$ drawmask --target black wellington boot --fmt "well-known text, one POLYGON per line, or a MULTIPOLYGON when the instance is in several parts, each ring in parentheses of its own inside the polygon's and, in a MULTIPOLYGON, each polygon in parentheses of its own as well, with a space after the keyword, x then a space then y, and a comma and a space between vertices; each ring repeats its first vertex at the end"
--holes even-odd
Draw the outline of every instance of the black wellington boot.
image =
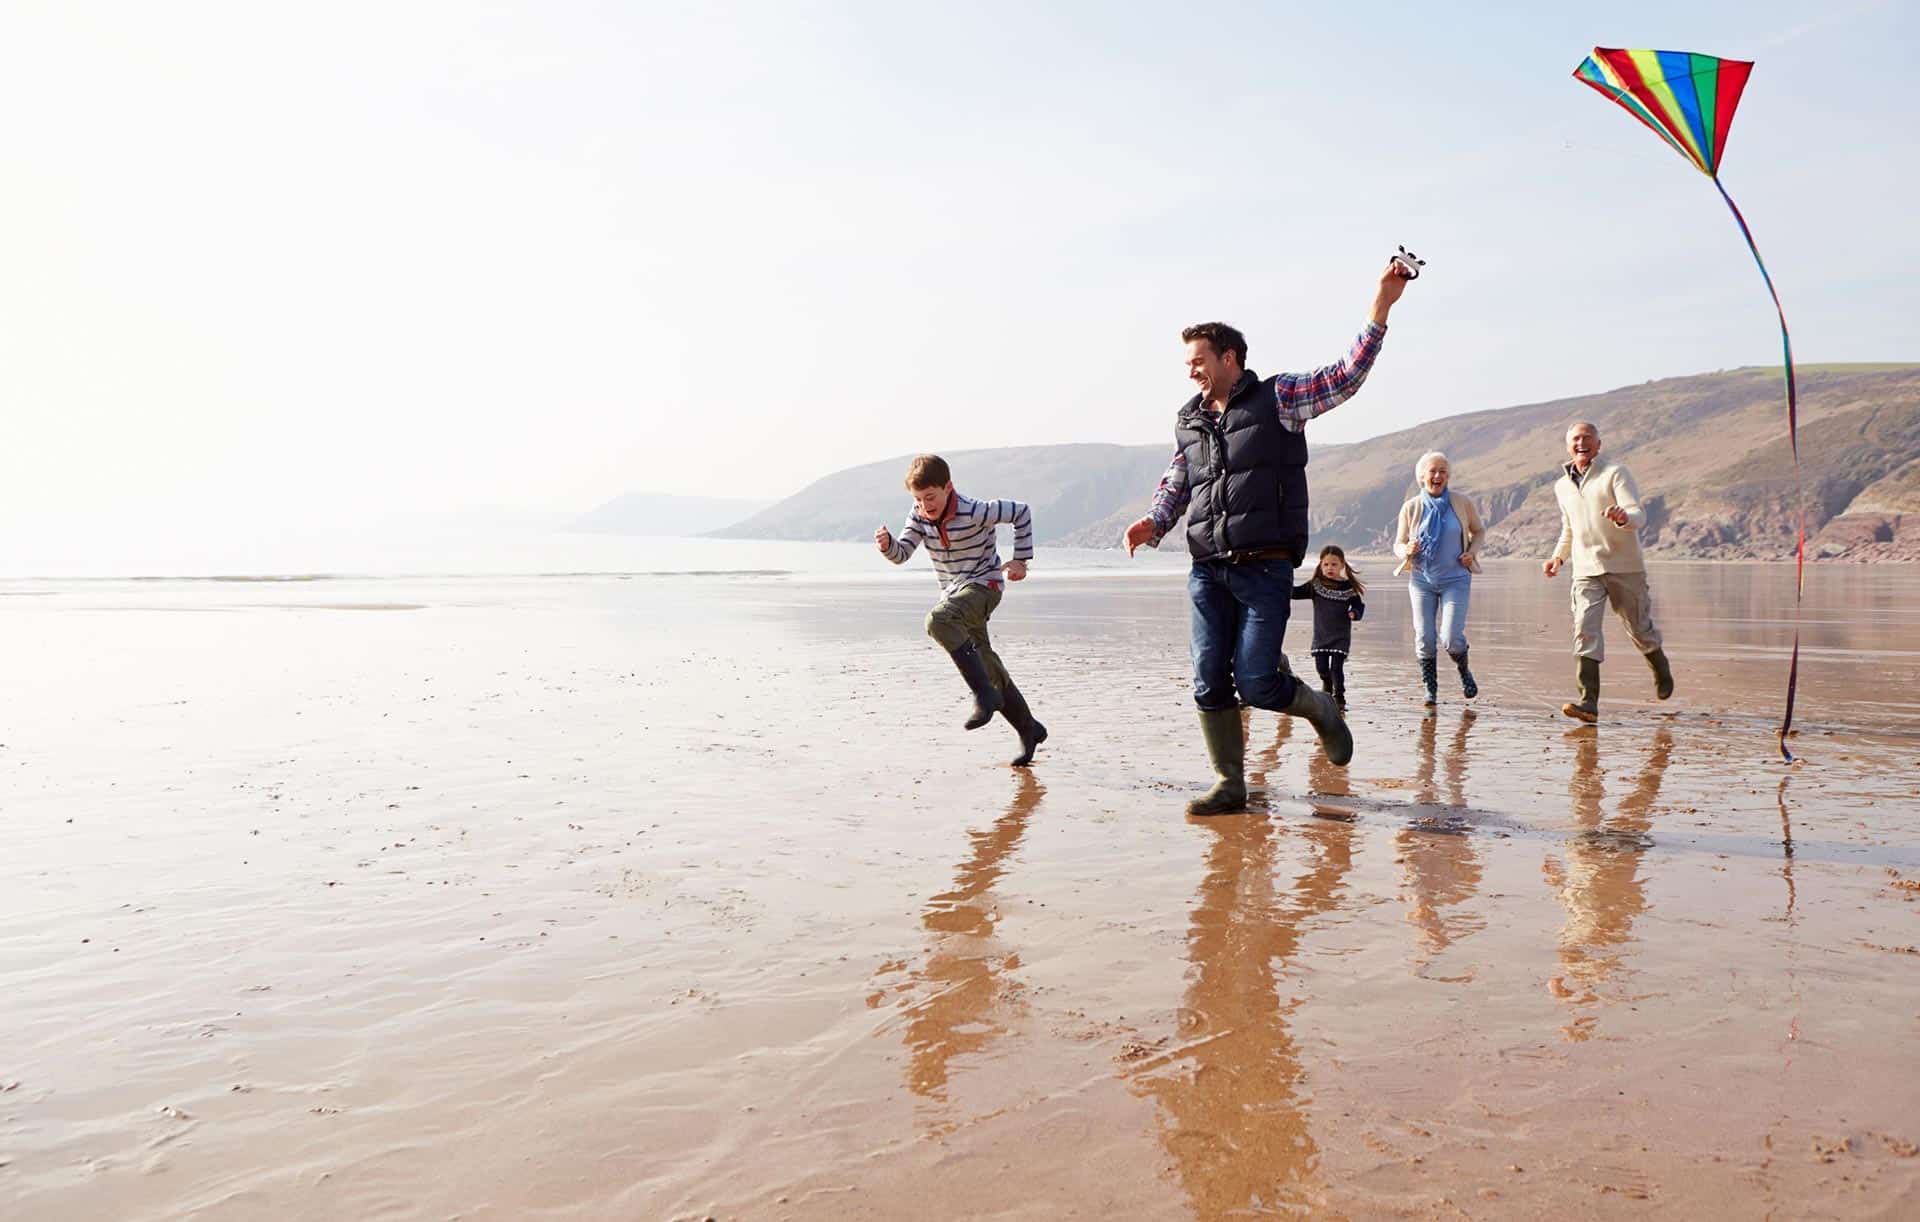
POLYGON ((1562 705, 1563 714, 1589 724, 1597 723, 1600 682, 1600 664, 1597 660, 1583 656, 1578 659, 1578 680, 1580 688, 1580 700, 1562 705))
POLYGON ((1425 696, 1424 703, 1429 706, 1437 705, 1437 659, 1430 657, 1424 657, 1418 659, 1425 696))
POLYGON ((1674 689, 1674 679, 1670 665, 1663 649, 1657 649, 1646 654, 1646 659, 1654 674, 1655 680, 1655 693, 1658 700, 1669 699, 1674 689))
POLYGON ((995 687, 976 645, 969 641, 958 649, 951 651, 951 658, 976 699, 974 709, 964 722, 965 729, 972 730, 984 726, 1003 705, 1002 697, 995 687))
POLYGON ((1003 716, 1015 729, 1020 739, 1021 751, 1010 763, 1012 767, 1025 767, 1031 764, 1037 747, 1047 739, 1048 733, 1045 727, 1034 718, 1021 692, 1010 680, 1003 693, 1004 705, 1003 716))
POLYGON ((1456 665, 1461 682, 1463 695, 1466 699, 1475 699, 1478 693, 1478 686, 1469 668, 1468 661, 1468 651, 1464 649, 1458 653, 1450 653, 1450 656, 1456 665))

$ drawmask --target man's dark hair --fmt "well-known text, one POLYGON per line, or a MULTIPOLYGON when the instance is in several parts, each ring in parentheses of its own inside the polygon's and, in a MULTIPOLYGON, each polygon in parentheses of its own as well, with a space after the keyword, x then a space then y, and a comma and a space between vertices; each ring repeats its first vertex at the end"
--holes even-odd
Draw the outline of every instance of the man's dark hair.
POLYGON ((1181 332, 1182 342, 1206 340, 1218 355, 1234 354, 1242 369, 1246 367, 1247 345, 1244 335, 1231 325, 1221 322, 1206 322, 1187 327, 1181 332))

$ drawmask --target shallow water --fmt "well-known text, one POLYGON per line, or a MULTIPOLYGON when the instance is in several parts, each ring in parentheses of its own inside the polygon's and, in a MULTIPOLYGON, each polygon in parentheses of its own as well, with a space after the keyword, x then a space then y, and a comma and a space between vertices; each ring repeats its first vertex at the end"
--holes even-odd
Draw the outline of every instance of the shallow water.
POLYGON ((482 1217, 1325 1216, 1904 1215, 1920 1208, 1920 795, 1920 571, 1816 567, 1808 586, 1795 769, 1774 753, 1793 607, 1789 567, 1659 565, 1652 583, 1680 688, 1664 705, 1613 625, 1599 728, 1575 729, 1554 711, 1571 687, 1565 583, 1508 563, 1477 579, 1471 628, 1481 699, 1420 709, 1402 586, 1377 579, 1350 669, 1355 763, 1335 770, 1288 718, 1249 714, 1255 813, 1200 822, 1180 812, 1207 772, 1188 698, 1184 589, 1178 571, 1037 573, 1002 604, 994 638, 1052 736, 1031 772, 1009 770, 1010 731, 960 732, 961 686, 919 630, 934 584, 785 567, 785 575, 12 584, 0 604, 0 816, 9 831, 0 877, 0 1217, 482 1217))

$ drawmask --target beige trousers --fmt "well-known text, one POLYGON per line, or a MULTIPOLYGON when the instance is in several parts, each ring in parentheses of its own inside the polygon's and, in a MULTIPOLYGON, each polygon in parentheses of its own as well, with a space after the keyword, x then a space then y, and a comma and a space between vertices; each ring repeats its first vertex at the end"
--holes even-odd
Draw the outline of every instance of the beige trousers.
POLYGON ((1619 615, 1634 646, 1643 655, 1662 648, 1661 636, 1652 619, 1652 604, 1646 573, 1612 573, 1572 578, 1571 602, 1574 625, 1574 653, 1600 662, 1605 658, 1602 633, 1604 612, 1609 605, 1619 615))

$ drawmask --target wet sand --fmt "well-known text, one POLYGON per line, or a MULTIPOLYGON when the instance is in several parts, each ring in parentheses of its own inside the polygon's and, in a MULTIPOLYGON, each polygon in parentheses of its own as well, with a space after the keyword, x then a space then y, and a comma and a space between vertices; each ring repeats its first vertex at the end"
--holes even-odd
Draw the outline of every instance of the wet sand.
POLYGON ((1576 730, 1554 711, 1571 688, 1566 585, 1506 563, 1476 581, 1471 629, 1483 694, 1470 712, 1448 686, 1431 716, 1419 706, 1403 586, 1378 579, 1350 668, 1355 763, 1334 770, 1289 718, 1249 713, 1257 811, 1203 822, 1180 813, 1206 776, 1189 697, 1180 576, 1041 575, 1009 593, 994 638, 1052 736, 1032 771, 1009 770, 1005 727, 962 733, 960 681, 919 630, 934 584, 717 577, 311 582, 293 606, 273 585, 69 585, 0 603, 0 823, 0 1217, 17 1218, 1721 1217, 1901 1217, 1920 1210, 1920 570, 1816 568, 1805 618, 1797 769, 1775 759, 1792 575, 1781 567, 1659 565, 1652 583, 1680 686, 1664 706, 1611 621, 1601 727, 1576 730))

